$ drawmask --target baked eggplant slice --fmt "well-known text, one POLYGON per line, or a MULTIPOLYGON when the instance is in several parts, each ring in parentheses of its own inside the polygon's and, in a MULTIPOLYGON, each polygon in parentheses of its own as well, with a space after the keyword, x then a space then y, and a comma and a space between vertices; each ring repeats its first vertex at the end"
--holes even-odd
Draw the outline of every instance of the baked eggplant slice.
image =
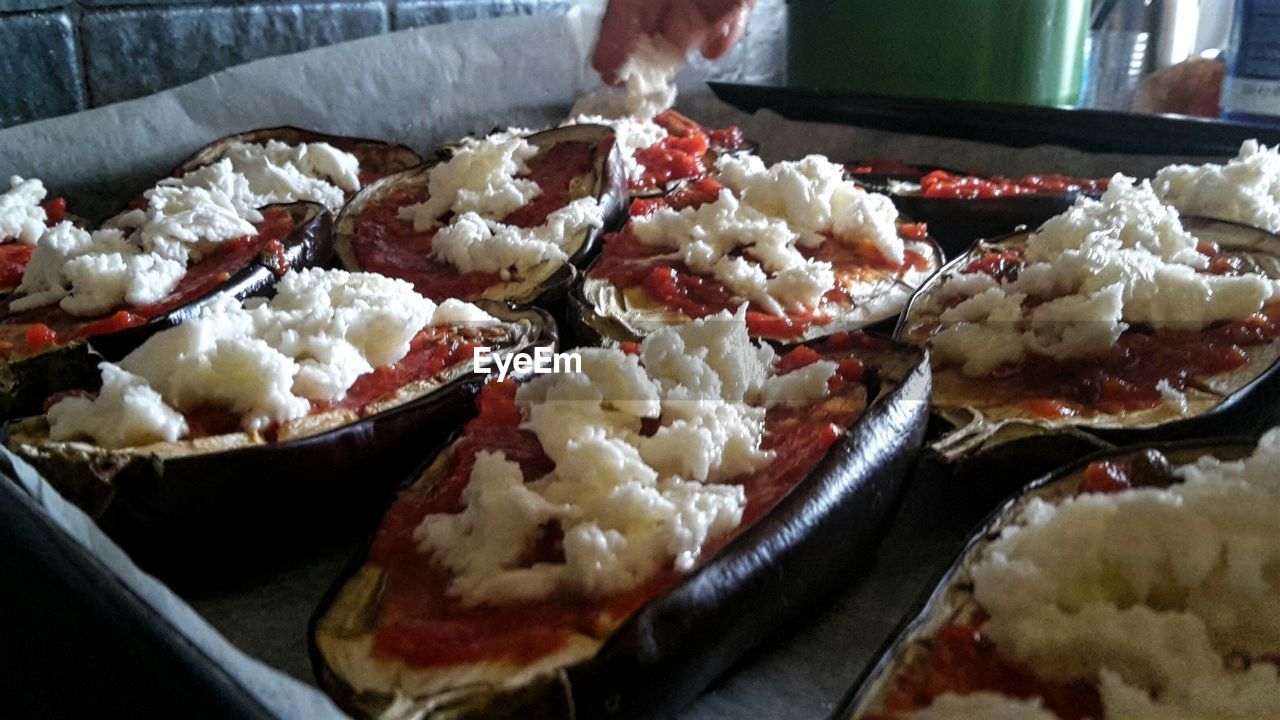
POLYGON ((404 145, 373 140, 324 134, 294 127, 285 126, 259 129, 228 136, 213 142, 198 151, 178 166, 170 175, 178 176, 218 161, 224 156, 229 146, 236 143, 250 143, 261 144, 273 140, 292 145, 307 143, 326 143, 340 150, 354 155, 360 162, 360 180, 362 185, 367 185, 376 180, 421 164, 422 156, 404 145))
MULTIPOLYGON (((674 712, 789 619, 800 617, 845 582, 852 567, 874 546, 922 441, 929 387, 927 364, 920 351, 855 332, 791 351, 781 364, 821 358, 856 358, 865 369, 866 410, 826 449, 809 450, 813 464, 796 461, 796 484, 747 514, 740 529, 714 546, 684 574, 664 569, 614 610, 581 625, 565 640, 562 627, 535 613, 507 630, 534 640, 541 648, 518 657, 502 650, 492 662, 473 658, 452 662, 442 645, 415 642, 385 622, 403 611, 404 627, 441 630, 486 654, 505 641, 498 624, 474 627, 464 618, 451 630, 447 616, 434 623, 425 608, 445 591, 435 585, 432 561, 411 548, 401 555, 394 550, 427 508, 415 504, 453 491, 447 479, 480 426, 468 426, 462 438, 431 461, 392 505, 372 543, 323 601, 312 623, 312 657, 319 682, 343 708, 360 717, 419 718, 520 717, 655 717, 674 712), (416 666, 403 658, 414 649, 431 657, 416 666), (558 638, 549 644, 535 640, 543 636, 558 638), (399 636, 405 643, 388 652, 399 636)), ((540 602, 546 612, 571 612, 592 597, 569 590, 540 602)), ((796 427, 785 442, 805 443, 820 435, 796 427)), ((499 414, 501 384, 486 389, 494 418, 499 414)), ((823 411, 801 404, 797 417, 820 417, 823 411)), ((855 388, 848 386, 827 398, 838 401, 855 388)), ((492 606, 479 605, 473 618, 491 614, 492 606)))
POLYGON ((38 412, 45 399, 59 391, 97 387, 96 367, 101 358, 119 359, 158 331, 174 326, 197 313, 202 306, 227 295, 240 299, 269 293, 277 279, 288 270, 323 264, 332 256, 331 215, 314 202, 264 207, 264 219, 256 225, 260 234, 228 242, 191 267, 176 289, 166 299, 148 306, 119 309, 98 318, 85 318, 69 314, 56 305, 19 312, 9 312, 9 302, 0 302, 0 419, 38 412))
POLYGON ((949 258, 962 253, 976 240, 1000 237, 1016 230, 1019 226, 1036 227, 1048 219, 1065 211, 1082 195, 1096 197, 1106 189, 1107 181, 1051 175, 1035 175, 1017 179, 998 177, 989 178, 936 169, 921 175, 917 180, 883 179, 883 189, 903 214, 927 224, 949 258))
POLYGON ((419 460, 423 448, 444 440, 465 418, 484 376, 473 369, 472 347, 486 345, 496 359, 556 345, 555 323, 540 310, 513 310, 492 303, 482 308, 501 322, 489 325, 436 326, 419 332, 408 355, 394 366, 364 374, 338 403, 314 404, 311 414, 257 431, 242 431, 236 421, 201 409, 187 420, 192 433, 174 442, 159 441, 135 447, 106 448, 84 440, 51 441, 49 420, 44 415, 13 421, 5 427, 6 445, 37 467, 60 493, 81 507, 141 563, 170 574, 184 575, 196 557, 220 568, 252 563, 252 556, 278 544, 313 540, 326 528, 349 527, 384 501, 385 495, 419 460))
MULTIPOLYGON (((1280 364, 1280 336, 1276 335, 1280 308, 1270 299, 1255 313, 1238 320, 1212 322, 1197 330, 1180 329, 1167 322, 1164 329, 1132 322, 1100 359, 1053 360, 1028 354, 1024 361, 998 365, 988 373, 966 374, 956 360, 942 361, 934 352, 934 412, 952 429, 931 446, 945 461, 976 465, 1016 460, 1028 472, 1043 471, 1091 449, 1228 432, 1259 432, 1274 415, 1269 390, 1280 364)), ((1030 232, 1020 232, 992 241, 980 241, 922 287, 905 312, 896 335, 907 342, 935 346, 937 332, 955 322, 941 318, 960 299, 947 285, 974 281, 979 273, 1007 280, 1018 277, 1030 232)), ((1210 274, 1258 274, 1268 282, 1280 280, 1280 237, 1254 228, 1203 218, 1181 218, 1181 224, 1198 242, 1210 274)), ((1190 317, 1204 297, 1187 300, 1181 310, 1190 317)), ((1043 300, 1029 296, 1023 313, 1043 300)), ((1045 321, 1050 330, 1063 325, 1045 321)))
POLYGON ((519 277, 503 276, 503 272, 463 271, 430 255, 431 242, 438 230, 415 231, 413 220, 399 217, 400 209, 425 201, 431 171, 448 159, 424 165, 385 178, 360 191, 341 212, 336 222, 336 249, 341 265, 349 270, 368 270, 410 281, 421 294, 436 299, 494 300, 514 304, 554 304, 563 295, 578 270, 595 256, 602 233, 617 223, 626 209, 625 175, 610 128, 593 125, 577 125, 534 133, 526 138, 538 153, 528 160, 529 179, 538 183, 543 192, 503 220, 518 227, 541 226, 551 213, 581 198, 594 198, 601 211, 602 227, 585 226, 558 243, 569 261, 546 260, 519 277))
MULTIPOLYGON (((1161 515, 1150 516, 1145 523, 1131 514, 1108 532, 1124 534, 1130 539, 1111 543, 1118 550, 1102 558, 1089 554, 1103 536, 1106 523, 1090 524, 1078 514, 1075 540, 1060 547, 1064 559, 1058 568, 1032 564, 1007 543, 1014 533, 1044 532, 1047 508, 1061 508, 1064 502, 1111 506, 1113 495, 1129 495, 1141 487, 1159 492, 1184 482, 1179 467, 1199 464, 1199 471, 1229 496, 1237 480, 1214 477, 1219 461, 1232 464, 1255 454, 1255 442, 1241 440, 1194 440, 1096 453, 1048 475, 1018 491, 980 525, 950 569, 925 597, 848 695, 836 718, 891 720, 907 717, 947 696, 940 704, 952 704, 951 715, 938 710, 940 717, 1131 717, 1118 708, 1105 709, 1097 683, 1060 664, 1065 678, 1043 679, 1036 668, 1008 655, 987 633, 994 610, 983 606, 975 595, 999 591, 1001 578, 990 570, 999 562, 996 552, 1023 568, 1023 578, 1071 567, 1067 557, 1077 553, 1096 571, 1085 571, 1071 581, 1082 604, 1055 598, 1065 617, 1098 612, 1098 607, 1115 601, 1114 589, 1129 588, 1132 593, 1111 610, 1123 618, 1127 607, 1131 618, 1108 624, 1094 615, 1085 632, 1097 636, 1085 642, 1075 633, 1083 665, 1106 652, 1099 649, 1115 641, 1117 628, 1136 637, 1156 625, 1137 621, 1131 614, 1150 612, 1152 617, 1179 615, 1195 619, 1199 608, 1227 602, 1233 592, 1265 601, 1266 595, 1231 589, 1229 580, 1187 607, 1184 580, 1162 580, 1175 564, 1126 562, 1114 556, 1131 551, 1135 557, 1150 557, 1150 547, 1176 547, 1171 554, 1190 557, 1200 539, 1212 544, 1219 537, 1205 522, 1180 545, 1176 524, 1154 529, 1161 515), (1025 705, 1024 715, 999 714, 1005 702, 1025 705), (1100 573, 1110 573, 1100 589, 1094 585, 1100 573)), ((1231 653, 1215 642, 1224 659, 1222 670, 1242 673, 1246 667, 1276 663, 1274 649, 1267 658, 1231 653)), ((1129 683, 1147 662, 1137 653, 1111 669, 1129 683)), ((1073 620, 1050 621, 1051 610, 1040 625, 1047 637, 1073 637, 1061 628, 1073 620)), ((1275 669, 1271 669, 1271 713, 1256 708, 1243 717, 1269 717, 1276 711, 1275 669)), ((1247 632, 1265 636, 1265 620, 1252 624, 1247 609, 1235 620, 1251 627, 1247 632)), ((1209 553, 1196 556, 1226 567, 1237 562, 1229 553, 1209 553)), ((1170 717, 1227 717, 1222 708, 1170 717)), ((1146 701, 1169 702, 1170 688, 1143 695, 1146 701)), ((1172 654, 1187 648, 1170 637, 1161 649, 1172 654)), ((1244 541, 1246 523, 1235 523, 1239 543, 1244 541)), ((1277 591, 1274 575, 1270 581, 1271 604, 1277 591)), ((1262 501, 1254 497, 1258 517, 1263 517, 1262 501)), ((1224 506, 1214 510, 1226 519, 1231 511, 1224 506)), ((1262 441, 1274 450, 1275 435, 1262 441)), ((1187 578, 1203 578, 1201 571, 1191 571, 1187 578)), ((1221 623, 1233 623, 1230 615, 1220 615, 1221 623)), ((1035 601, 1053 597, 1052 591, 1035 601)))
MULTIPOLYGON (((943 256, 924 225, 891 218, 884 221, 898 231, 896 241, 902 244, 902 262, 889 261, 861 237, 852 243, 833 239, 827 234, 817 247, 802 249, 792 240, 790 251, 803 257, 803 262, 824 261, 830 264, 829 291, 817 294, 817 306, 767 308, 709 272, 694 272, 683 255, 685 248, 671 246, 683 243, 690 249, 724 240, 701 243, 702 227, 679 228, 670 231, 671 243, 640 240, 635 227, 657 211, 721 206, 725 187, 711 177, 687 185, 666 197, 633 202, 629 225, 605 238, 603 253, 575 285, 570 297, 571 309, 568 320, 575 338, 585 342, 604 340, 634 341, 664 327, 752 301, 746 317, 753 337, 791 344, 895 321, 917 288, 943 265, 943 256)), ((763 265, 754 265, 753 247, 743 245, 715 262, 745 262, 764 278, 763 265)), ((790 220, 771 217, 768 221, 789 223, 792 232, 797 232, 790 220)), ((764 282, 780 281, 782 273, 764 282)))

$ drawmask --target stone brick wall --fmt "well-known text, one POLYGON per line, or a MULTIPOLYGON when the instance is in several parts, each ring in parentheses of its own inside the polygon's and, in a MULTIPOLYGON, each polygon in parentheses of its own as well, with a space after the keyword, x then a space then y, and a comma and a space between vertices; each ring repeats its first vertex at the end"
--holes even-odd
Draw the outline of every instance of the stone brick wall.
POLYGON ((202 77, 230 65, 380 33, 455 20, 522 14, 566 12, 572 0, 355 0, 280 2, 209 3, 198 0, 85 0, 69 3, 58 0, 0 0, 0 128, 141 96, 202 77))

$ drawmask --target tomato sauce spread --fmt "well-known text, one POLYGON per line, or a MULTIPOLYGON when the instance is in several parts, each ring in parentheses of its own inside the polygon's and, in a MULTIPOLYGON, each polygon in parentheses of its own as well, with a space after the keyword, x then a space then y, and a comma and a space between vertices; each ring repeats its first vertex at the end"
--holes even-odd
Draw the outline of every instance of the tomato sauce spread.
MULTIPOLYGON (((1249 360, 1246 348, 1268 343, 1280 337, 1280 302, 1271 302, 1243 320, 1216 323, 1200 331, 1132 327, 1124 332, 1106 355, 1060 360, 1037 354, 1029 354, 1015 367, 1003 366, 984 379, 983 395, 994 404, 1017 405, 1030 414, 1049 419, 1101 413, 1111 414, 1157 407, 1165 401, 1157 385, 1163 382, 1180 392, 1204 378, 1247 366, 1249 360)), ((1016 278, 1024 260, 1019 249, 993 251, 973 261, 963 272, 984 272, 1004 281, 1016 278)), ((1046 299, 1028 296, 1023 307, 1030 310, 1046 299)))
MULTIPOLYGON (((415 669, 500 660, 525 664, 559 650, 574 635, 601 638, 653 597, 679 582, 682 575, 673 569, 664 570, 635 589, 601 598, 567 594, 537 601, 468 607, 446 594, 451 575, 416 548, 412 533, 427 514, 461 512, 461 495, 468 482, 478 451, 500 451, 521 467, 527 482, 543 476, 555 467, 531 432, 519 429, 523 416, 515 401, 516 384, 508 381, 487 384, 477 400, 478 414, 466 427, 454 447, 442 478, 430 488, 405 490, 392 504, 376 534, 368 559, 386 572, 376 615, 375 657, 402 662, 415 669)), ((807 475, 837 439, 862 415, 865 399, 860 382, 865 371, 857 359, 847 359, 830 381, 831 395, 813 406, 769 409, 763 447, 777 451, 774 461, 766 468, 733 480, 745 486, 747 505, 740 531, 762 516, 807 475)), ((530 561, 563 559, 558 527, 549 527, 530 561)), ((784 370, 796 369, 819 359, 819 354, 804 347, 781 359, 784 370)), ((703 548, 708 558, 731 538, 718 538, 703 548)))
MULTIPOLYGON (((419 293, 437 301, 451 298, 474 299, 488 289, 503 282, 499 274, 486 272, 462 272, 450 264, 431 258, 430 251, 436 229, 415 232, 412 221, 399 218, 400 209, 426 201, 426 187, 403 188, 376 202, 371 202, 357 218, 351 240, 352 250, 360 268, 411 282, 419 293)), ((530 202, 504 218, 501 222, 528 229, 544 224, 548 215, 570 202, 573 181, 591 171, 599 154, 608 152, 608 147, 576 141, 557 143, 530 160, 528 178, 537 183, 543 191, 530 202)))
MULTIPOLYGON (((620 231, 607 235, 601 256, 591 271, 590 277, 603 279, 622 289, 642 288, 647 296, 656 302, 692 318, 700 318, 726 310, 733 311, 745 301, 717 279, 696 274, 679 260, 668 257, 670 249, 642 244, 635 236, 629 224, 620 231)), ((844 242, 825 242, 814 249, 798 248, 806 257, 831 262, 837 281, 823 298, 838 306, 852 302, 845 283, 874 281, 886 275, 930 268, 930 260, 918 251, 907 249, 902 265, 888 261, 870 242, 855 246, 844 242)), ((747 326, 754 337, 795 338, 813 326, 829 323, 832 318, 817 308, 777 315, 766 312, 752 304, 747 309, 747 326)), ((679 210, 715 201, 723 186, 715 180, 704 177, 664 197, 634 200, 630 212, 631 217, 645 216, 662 207, 679 210)), ((917 240, 928 235, 922 223, 900 225, 899 234, 907 239, 917 240)))
POLYGON ((958 175, 937 169, 920 178, 921 189, 920 194, 925 197, 936 198, 983 199, 1014 195, 1061 193, 1078 191, 1091 193, 1105 191, 1109 181, 1104 178, 1098 179, 1076 178, 1059 175, 1032 175, 1016 179, 997 176, 988 178, 958 175))
MULTIPOLYGON (((34 246, 15 242, 3 242, 12 238, 0 238, 0 265, 0 293, 11 291, 20 284, 25 267, 30 260, 34 251, 34 246)), ((46 215, 45 225, 50 228, 66 218, 66 200, 59 197, 45 202, 42 206, 46 215)))
POLYGON ((172 293, 158 303, 118 310, 99 318, 88 319, 67 313, 55 304, 21 313, 0 316, 0 358, 31 355, 53 345, 64 344, 133 327, 203 297, 265 255, 274 256, 282 250, 283 240, 298 227, 289 212, 279 208, 269 208, 263 212, 264 220, 255 224, 259 234, 231 239, 220 243, 199 261, 189 267, 186 274, 172 293))
POLYGON ((632 189, 660 189, 673 181, 693 179, 703 177, 707 171, 708 154, 713 150, 723 152, 741 149, 745 144, 740 128, 733 126, 720 130, 709 129, 669 109, 655 116, 653 121, 669 133, 667 137, 652 146, 635 151, 634 160, 645 169, 641 177, 630 180, 632 189))

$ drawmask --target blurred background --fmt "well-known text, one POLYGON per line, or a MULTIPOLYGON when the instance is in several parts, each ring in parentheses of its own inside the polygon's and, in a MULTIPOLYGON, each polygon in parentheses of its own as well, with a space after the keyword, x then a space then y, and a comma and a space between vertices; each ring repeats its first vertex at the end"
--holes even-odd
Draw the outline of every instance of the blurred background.
MULTIPOLYGON (((742 67, 739 79, 768 84, 881 94, 1144 111, 1173 111, 1217 116, 1224 52, 1230 43, 1234 4, 1276 4, 1274 0, 797 0, 759 0, 746 35, 730 57, 717 63, 719 77, 733 80, 733 68, 742 67)), ((461 20, 521 14, 565 13, 573 0, 356 0, 234 3, 193 0, 81 0, 0 0, 0 128, 142 96, 251 60, 392 31, 461 20)))

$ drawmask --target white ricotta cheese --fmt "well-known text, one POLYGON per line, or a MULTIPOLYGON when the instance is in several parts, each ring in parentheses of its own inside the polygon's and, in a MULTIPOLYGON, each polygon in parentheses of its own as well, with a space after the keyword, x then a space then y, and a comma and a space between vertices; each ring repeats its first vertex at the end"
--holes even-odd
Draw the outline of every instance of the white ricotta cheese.
POLYGON ((40 179, 24 179, 15 175, 10 178, 11 189, 0 194, 0 243, 16 241, 28 245, 34 245, 45 229, 47 217, 42 205, 47 193, 40 179))
POLYGON ((1082 197, 1068 212, 1051 219, 1028 238, 1025 250, 1026 263, 1014 281, 997 282, 982 272, 949 277, 933 300, 935 309, 965 298, 939 314, 942 326, 930 343, 940 361, 961 365, 965 374, 984 375, 1002 364, 1019 362, 1028 352, 1064 359, 1104 354, 1132 323, 1161 328, 1198 330, 1218 321, 1242 319, 1254 313, 1280 292, 1280 282, 1259 274, 1226 276, 1197 272, 1207 265, 1206 257, 1196 252, 1196 239, 1181 226, 1175 210, 1160 203, 1147 183, 1135 187, 1131 179, 1116 175, 1100 202, 1082 197), (1026 312, 1021 304, 1030 296, 1044 302, 1026 312))
POLYGON ((810 155, 799 161, 783 161, 767 167, 756 155, 726 156, 717 159, 715 178, 735 191, 744 203, 772 217, 784 219, 799 236, 798 242, 805 247, 817 247, 830 235, 841 242, 870 244, 893 263, 902 263, 906 246, 897 231, 898 213, 891 200, 885 195, 869 193, 844 177, 844 167, 819 155, 810 155))
POLYGON ((977 692, 963 695, 946 693, 937 697, 931 705, 909 715, 910 720, 1057 720, 1057 715, 1043 708, 1040 698, 1023 700, 988 692, 977 692))
MULTIPOLYGON (((479 453, 459 514, 429 514, 413 534, 420 548, 454 574, 449 592, 468 604, 492 604, 544 598, 563 591, 602 596, 635 587, 668 566, 686 572, 696 564, 707 541, 739 525, 746 502, 742 487, 726 481, 766 466, 774 455, 761 449, 766 408, 746 403, 748 397, 760 394, 771 373, 773 350, 750 343, 741 311, 658 331, 642 342, 640 358, 613 349, 581 349, 582 372, 538 376, 521 386, 515 395, 524 417, 523 428, 535 434, 555 469, 541 478, 524 478, 518 465, 498 453, 479 453), (529 563, 523 560, 549 526, 563 532, 564 560, 529 563), (642 433, 643 419, 658 424, 651 434, 642 433)), ((835 365, 822 362, 809 373, 824 385, 835 365)))
POLYGON ((976 599, 991 617, 985 629, 1005 657, 1028 666, 1039 676, 1052 681, 1083 681, 1099 684, 1107 718, 1280 718, 1280 680, 1275 659, 1280 643, 1280 541, 1274 526, 1280 514, 1280 430, 1265 435, 1253 457, 1227 463, 1209 458, 1177 470, 1184 482, 1165 489, 1142 488, 1113 494, 1086 494, 1053 504, 1033 500, 1017 523, 1001 533, 972 570, 976 599))
MULTIPOLYGON (((407 354, 411 339, 424 327, 462 319, 469 323, 493 323, 495 319, 474 306, 455 301, 439 306, 417 294, 409 283, 375 274, 313 269, 287 273, 278 283, 276 296, 269 301, 257 299, 241 303, 225 298, 202 308, 197 318, 156 334, 118 364, 131 378, 145 383, 168 405, 184 413, 210 404, 238 413, 246 430, 261 430, 273 424, 308 415, 314 402, 340 400, 358 377, 396 362, 407 354)), ((103 428, 96 419, 116 412, 122 426, 147 425, 129 414, 134 409, 105 396, 91 403, 79 403, 48 417, 60 436, 86 434, 101 446, 116 447, 128 439, 103 428)))
POLYGON ((628 58, 618 70, 618 79, 624 86, 624 92, 608 89, 586 95, 575 103, 570 115, 594 115, 612 118, 649 118, 674 105, 677 92, 674 78, 684 61, 684 53, 665 40, 645 35, 639 39, 628 58))
POLYGON ((1196 215, 1232 221, 1261 228, 1274 233, 1280 232, 1280 148, 1268 148, 1252 139, 1244 142, 1236 158, 1225 164, 1206 164, 1197 166, 1182 164, 1171 165, 1160 170, 1152 184, 1157 195, 1185 215, 1196 215))
POLYGON ((429 171, 428 198, 423 203, 407 206, 400 211, 400 218, 413 221, 415 230, 424 231, 438 226, 442 218, 451 213, 456 216, 472 212, 488 220, 500 220, 542 193, 536 182, 519 176, 528 172, 526 162, 536 154, 538 149, 522 137, 508 137, 504 133, 481 139, 468 138, 463 140, 450 159, 435 166, 429 171))
POLYGON ((520 228, 489 219, 475 212, 467 212, 455 217, 432 238, 431 255, 465 272, 496 272, 505 280, 523 276, 535 267, 548 262, 567 262, 569 254, 564 246, 589 228, 603 226, 603 212, 595 198, 584 196, 551 213, 544 224, 531 228, 520 228))
POLYGON ((184 417, 164 402, 163 398, 143 379, 113 364, 100 363, 103 382, 96 400, 71 395, 49 409, 50 438, 56 441, 73 440, 85 437, 97 438, 101 446, 112 447, 142 445, 164 441, 173 442, 189 431, 184 417))

